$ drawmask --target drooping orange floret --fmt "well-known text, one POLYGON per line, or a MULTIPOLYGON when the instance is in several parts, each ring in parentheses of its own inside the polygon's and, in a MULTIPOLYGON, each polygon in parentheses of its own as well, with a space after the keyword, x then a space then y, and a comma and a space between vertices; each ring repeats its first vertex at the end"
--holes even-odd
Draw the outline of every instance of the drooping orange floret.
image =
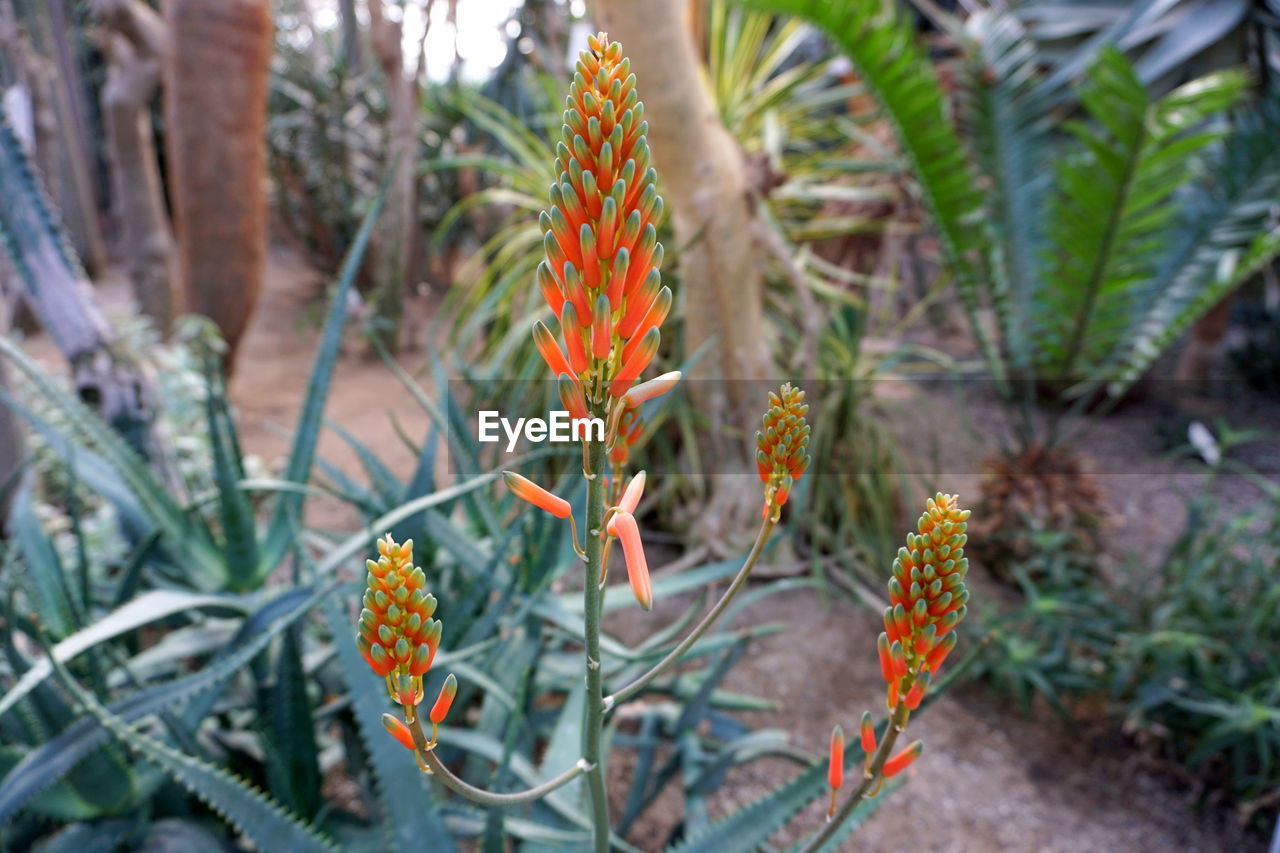
POLYGON ((567 376, 578 386, 576 394, 561 394, 599 412, 608 401, 594 398, 583 389, 603 388, 614 398, 624 395, 657 352, 660 326, 671 306, 671 291, 661 285, 659 269, 664 249, 657 239, 657 226, 663 211, 646 136, 648 127, 629 60, 622 56, 622 47, 602 33, 588 38, 588 50, 581 52, 563 112, 562 137, 556 148, 557 179, 549 190, 551 206, 539 216, 545 256, 537 271, 537 285, 559 322, 563 351, 543 328, 534 330, 538 348, 555 376, 567 376), (594 375, 604 380, 600 383, 588 382, 594 375))
POLYGON ((429 670, 440 643, 442 622, 431 618, 436 608, 436 598, 425 591, 425 574, 422 568, 413 565, 412 539, 398 545, 389 534, 377 542, 379 560, 366 560, 368 572, 362 610, 357 625, 357 643, 364 658, 376 673, 386 678, 388 690, 393 700, 405 706, 417 705, 422 699, 422 675, 429 670))

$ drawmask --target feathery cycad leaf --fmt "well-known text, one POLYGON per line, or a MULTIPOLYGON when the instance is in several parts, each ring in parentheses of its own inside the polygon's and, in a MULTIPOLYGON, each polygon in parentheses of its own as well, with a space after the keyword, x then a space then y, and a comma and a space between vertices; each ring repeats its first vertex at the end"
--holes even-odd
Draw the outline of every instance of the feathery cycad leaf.
POLYGON ((989 234, 988 286, 999 325, 1001 342, 1015 376, 1025 376, 1031 365, 1031 337, 1027 334, 1032 310, 1030 300, 1039 285, 1041 273, 1040 254, 1043 246, 1042 211, 1049 184, 1047 170, 1050 121, 1043 102, 1035 93, 1038 69, 1036 52, 1018 19, 1008 14, 981 11, 966 22, 966 34, 976 42, 962 93, 961 127, 971 155, 989 186, 983 209, 983 226, 989 234))
POLYGON ((1280 103, 1272 102, 1245 118, 1211 165, 1207 177, 1195 191, 1170 239, 1175 251, 1161 265, 1151 285, 1143 290, 1143 309, 1125 343, 1103 373, 1111 395, 1118 396, 1133 383, 1177 336, 1239 285, 1280 254, 1280 150, 1280 103))
POLYGON ((1139 284, 1154 277, 1177 208, 1169 201, 1192 173, 1202 148, 1221 137, 1221 130, 1206 127, 1207 121, 1231 105, 1243 91, 1244 79, 1240 73, 1224 72, 1195 80, 1152 104, 1124 55, 1114 48, 1102 50, 1080 95, 1092 122, 1072 122, 1069 128, 1083 148, 1078 155, 1064 157, 1058 170, 1057 191, 1049 212, 1046 284, 1039 296, 1035 329, 1041 348, 1036 361, 1067 379, 1092 374, 1127 333, 1139 284))

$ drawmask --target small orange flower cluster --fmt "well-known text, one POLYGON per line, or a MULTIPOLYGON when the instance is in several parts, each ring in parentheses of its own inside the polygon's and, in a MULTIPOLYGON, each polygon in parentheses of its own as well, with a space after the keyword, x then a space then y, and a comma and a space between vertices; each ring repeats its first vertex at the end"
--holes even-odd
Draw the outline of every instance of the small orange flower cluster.
POLYGON ((805 419, 809 406, 804 403, 805 393, 786 382, 777 393, 770 392, 770 408, 763 417, 763 429, 757 432, 757 467, 760 478, 766 484, 765 505, 761 517, 767 517, 772 506, 775 516, 787 500, 791 490, 810 464, 810 457, 807 451, 811 430, 805 419))
MULTIPOLYGON (((895 713, 893 725, 901 732, 911 711, 917 710, 942 664, 956 644, 955 628, 966 615, 969 594, 963 582, 969 566, 963 548, 967 541, 966 524, 970 511, 958 509, 956 496, 939 493, 927 501, 925 513, 918 519, 917 533, 907 533, 906 547, 899 550, 888 586, 891 606, 884 610, 885 631, 879 635, 877 644, 881 673, 887 684, 887 707, 895 713)), ((833 732, 827 779, 833 793, 828 818, 834 814, 836 793, 843 783, 844 741, 839 725, 833 732)), ((902 772, 922 753, 923 743, 917 740, 884 761, 879 773, 886 780, 902 772)), ((865 711, 859 727, 860 745, 866 757, 867 780, 871 780, 873 758, 878 746, 872 715, 865 711)))
POLYGON ((422 701, 422 675, 429 670, 440 642, 442 622, 431 618, 437 605, 435 597, 425 591, 425 574, 422 568, 413 566, 412 539, 398 545, 388 534, 377 542, 379 560, 366 560, 368 572, 362 611, 359 618, 357 643, 365 659, 376 673, 385 677, 391 698, 405 707, 415 706, 422 701))
POLYGON ((884 610, 885 632, 877 639, 882 674, 888 685, 887 706, 893 711, 901 697, 909 710, 914 710, 926 694, 930 681, 957 642, 953 630, 966 615, 969 595, 964 583, 969 564, 962 548, 968 539, 965 533, 969 510, 959 510, 955 496, 938 494, 927 502, 926 511, 918 520, 918 534, 907 534, 906 547, 899 550, 888 587, 891 606, 884 610))
POLYGON ((546 259, 537 268, 537 283, 548 305, 559 320, 563 351, 546 325, 535 324, 534 342, 559 382, 560 399, 573 418, 586 418, 592 408, 599 413, 609 401, 593 396, 598 388, 614 399, 623 397, 655 355, 660 338, 659 327, 671 308, 672 292, 661 284, 659 268, 664 254, 656 230, 664 206, 656 191, 656 171, 651 167, 643 103, 637 98, 636 79, 620 45, 601 33, 588 39, 589 50, 581 52, 563 116, 562 140, 557 144, 557 180, 550 188, 551 207, 540 215, 546 259))
MULTIPOLYGON (((388 533, 376 543, 380 559, 365 561, 368 572, 362 610, 357 623, 357 644, 363 656, 375 673, 385 678, 389 696, 410 714, 423 698, 422 676, 430 669, 440 643, 443 623, 432 618, 437 602, 425 589, 425 574, 422 568, 413 565, 413 540, 398 545, 388 533)), ((456 693, 457 679, 450 673, 430 713, 433 727, 444 719, 456 693)), ((394 716, 384 714, 383 725, 406 748, 415 749, 411 731, 394 716)))

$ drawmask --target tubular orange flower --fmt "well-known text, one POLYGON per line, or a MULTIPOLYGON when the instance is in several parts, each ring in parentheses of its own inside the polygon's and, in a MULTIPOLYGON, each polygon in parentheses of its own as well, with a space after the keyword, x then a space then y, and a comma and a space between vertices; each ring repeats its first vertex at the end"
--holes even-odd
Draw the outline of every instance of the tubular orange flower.
POLYGON ((413 566, 412 539, 397 545, 389 534, 378 541, 379 559, 366 561, 368 572, 362 610, 357 625, 358 630, 357 643, 364 657, 374 671, 385 678, 391 699, 407 707, 418 704, 422 698, 422 676, 430 667, 439 645, 442 623, 431 618, 436 606, 435 597, 425 592, 425 574, 421 568, 413 566))
POLYGON ((771 506, 776 513, 786 502, 795 483, 810 465, 810 457, 807 451, 811 430, 805 419, 809 407, 804 402, 804 392, 786 383, 775 393, 769 393, 770 408, 763 417, 763 429, 757 432, 757 467, 760 478, 766 485, 763 517, 767 517, 771 506))
POLYGON ((457 692, 457 681, 454 675, 450 673, 443 684, 436 700, 429 712, 429 719, 434 726, 438 726, 446 717, 457 692))
POLYGON ((908 533, 905 547, 899 550, 888 585, 890 605, 884 612, 885 631, 880 638, 882 672, 891 686, 889 705, 892 710, 901 692, 909 710, 915 710, 927 692, 929 683, 955 644, 955 635, 950 633, 966 614, 969 594, 964 583, 969 564, 964 552, 966 523, 970 511, 958 509, 956 497, 939 493, 927 502, 925 513, 919 519, 916 533, 908 533), (886 646, 890 652, 891 672, 885 670, 884 657, 886 646))
POLYGON ((645 555, 634 516, 627 512, 616 512, 608 525, 608 532, 618 537, 621 543, 631 588, 638 603, 646 610, 652 610, 652 588, 645 555))
POLYGON ((633 386, 621 399, 622 405, 629 407, 636 407, 649 400, 664 394, 673 388, 680 381, 682 374, 678 371, 673 371, 661 375, 655 378, 633 386))
POLYGON ((505 483, 513 494, 522 499, 558 518, 567 518, 571 513, 571 506, 567 501, 544 489, 521 475, 508 471, 504 471, 503 475, 505 483))
POLYGON ((408 749, 412 750, 417 749, 411 733, 406 725, 393 715, 385 713, 381 716, 381 722, 385 730, 390 734, 403 746, 408 749))
MULTIPOLYGON (((668 290, 665 305, 658 299, 663 252, 656 230, 664 208, 656 189, 656 172, 651 166, 643 104, 638 98, 635 78, 619 44, 602 33, 588 38, 588 49, 579 56, 563 115, 562 136, 556 147, 556 179, 549 191, 550 207, 539 216, 546 259, 538 266, 537 283, 548 305, 558 318, 572 376, 581 388, 606 389, 614 398, 625 394, 657 349, 658 328, 671 302, 668 290)), ((610 403, 604 398, 585 398, 585 408, 602 413, 610 403)), ((541 341, 539 347, 557 377, 564 371, 541 341)))
POLYGON ((833 729, 830 742, 828 772, 828 783, 831 790, 831 798, 827 816, 829 820, 834 815, 836 803, 836 795, 844 780, 844 734, 841 726, 837 725, 833 729))
POLYGON ((891 778, 904 770, 923 752, 923 741, 917 740, 887 760, 883 767, 883 775, 886 779, 891 778))
POLYGON ((869 763, 874 752, 877 746, 873 720, 869 712, 865 711, 860 723, 860 735, 861 747, 869 763))
POLYGON ((633 515, 642 496, 646 480, 646 474, 643 470, 634 475, 624 491, 618 505, 620 511, 633 515))

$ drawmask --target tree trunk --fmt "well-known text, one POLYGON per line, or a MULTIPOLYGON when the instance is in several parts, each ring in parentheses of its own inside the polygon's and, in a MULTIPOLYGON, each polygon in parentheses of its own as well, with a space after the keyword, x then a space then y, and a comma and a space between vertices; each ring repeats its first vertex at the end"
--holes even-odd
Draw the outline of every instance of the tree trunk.
POLYGON ((389 114, 387 133, 387 161, 393 172, 389 182, 374 255, 374 278, 376 290, 373 302, 374 332, 391 351, 398 350, 415 222, 416 194, 415 156, 416 150, 417 83, 404 75, 401 24, 385 17, 382 0, 368 0, 371 45, 385 79, 389 114))
POLYGON ((163 196, 151 124, 150 105, 159 85, 165 41, 164 23, 157 14, 138 0, 98 0, 94 7, 111 29, 102 42, 107 64, 106 80, 100 98, 106 132, 112 183, 124 257, 137 302, 142 312, 151 317, 163 335, 169 332, 175 312, 172 281, 173 243, 163 196))
POLYGON ((212 318, 228 344, 226 370, 233 371, 238 343, 248 325, 263 283, 267 246, 266 146, 265 139, 268 65, 272 49, 272 28, 267 0, 166 0, 164 7, 170 42, 164 81, 167 150, 175 230, 178 241, 178 273, 184 310, 212 318))
POLYGON ((738 504, 745 499, 739 475, 754 471, 749 444, 740 434, 756 425, 766 402, 761 382, 771 371, 764 335, 762 258, 755 242, 747 170, 738 145, 721 123, 705 83, 681 0, 653 0, 644 4, 623 0, 595 0, 596 18, 631 58, 650 129, 648 135, 663 194, 671 207, 679 255, 686 355, 710 345, 688 390, 709 424, 729 424, 732 435, 710 436, 703 452, 709 455, 704 470, 715 475, 715 497, 706 515, 707 534, 716 539, 737 527, 738 504))
POLYGON ((0 104, 0 199, 0 233, 22 291, 51 338, 69 362, 74 386, 81 399, 104 418, 145 458, 162 461, 153 432, 153 392, 148 378, 140 367, 117 351, 109 328, 94 299, 93 292, 61 233, 60 224, 0 104))

